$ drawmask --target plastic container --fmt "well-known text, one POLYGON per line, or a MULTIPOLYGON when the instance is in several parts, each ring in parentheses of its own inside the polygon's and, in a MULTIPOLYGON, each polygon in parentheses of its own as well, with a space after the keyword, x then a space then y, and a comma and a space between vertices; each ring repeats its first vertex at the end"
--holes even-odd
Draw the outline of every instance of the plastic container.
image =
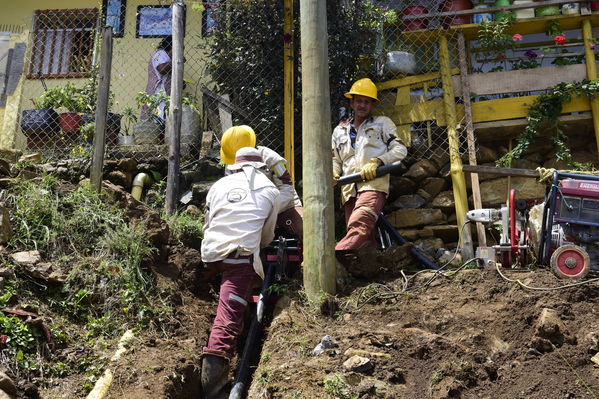
POLYGON ((579 15, 580 13, 580 7, 579 3, 570 3, 562 5, 561 10, 562 15, 579 15))
MULTIPOLYGON (((493 14, 491 13, 482 13, 480 14, 474 14, 472 17, 472 23, 481 24, 479 23, 485 22, 489 22, 493 20, 493 14)), ((491 7, 491 5, 485 4, 479 4, 475 6, 474 5, 474 9, 486 9, 491 7)))
POLYGON ((22 131, 27 134, 40 133, 57 133, 59 130, 58 120, 59 116, 55 110, 48 108, 41 109, 23 110, 20 125, 22 131))
POLYGON ((155 123, 150 120, 141 120, 136 124, 134 132, 135 144, 140 145, 157 144, 162 133, 163 133, 163 129, 159 125, 155 123))
MULTIPOLYGON (((198 149, 201 141, 200 136, 200 117, 196 111, 190 106, 184 103, 182 107, 181 118, 180 145, 180 151, 182 156, 189 156, 194 148, 198 149)), ((165 138, 168 144, 168 139, 170 136, 170 119, 172 114, 167 115, 165 138)))
POLYGON ((395 74, 402 74, 406 75, 415 74, 417 71, 417 67, 416 58, 414 54, 409 52, 401 51, 391 51, 387 53, 385 65, 385 70, 390 73, 395 74))
MULTIPOLYGON (((534 8, 527 8, 525 9, 515 10, 515 14, 517 19, 530 19, 535 17, 535 13, 534 8)), ((516 5, 526 4, 529 3, 533 3, 533 1, 531 0, 514 0, 513 4, 516 5)))
MULTIPOLYGON (((509 19, 515 14, 511 11, 501 11, 495 13, 495 20, 500 21, 508 19, 509 19)), ((495 7, 500 7, 507 6, 511 5, 510 0, 497 0, 494 4, 495 7)))

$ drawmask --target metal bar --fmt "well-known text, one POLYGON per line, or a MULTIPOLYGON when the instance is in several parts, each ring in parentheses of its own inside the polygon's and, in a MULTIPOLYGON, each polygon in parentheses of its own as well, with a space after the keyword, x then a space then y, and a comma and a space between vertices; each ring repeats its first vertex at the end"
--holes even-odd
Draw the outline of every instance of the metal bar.
POLYGON ((97 103, 95 118, 95 127, 93 143, 93 152, 90 179, 91 186, 96 192, 100 192, 101 188, 105 150, 105 138, 110 86, 113 44, 112 27, 105 27, 103 30, 103 38, 101 54, 101 63, 98 80, 97 103))
POLYGON ((180 139, 181 122, 184 63, 184 7, 182 2, 175 2, 172 6, 172 33, 173 44, 172 63, 172 78, 169 111, 171 114, 167 121, 170 125, 169 150, 167 180, 166 198, 165 205, 167 215, 171 215, 176 211, 179 186, 180 139))
MULTIPOLYGON (((470 98, 470 82, 468 74, 466 46, 463 31, 458 31, 458 44, 460 75, 460 79, 465 113, 468 151, 469 157, 469 165, 477 165, 474 131, 472 116, 472 110, 470 98)), ((471 176, 473 201, 475 209, 482 209, 482 203, 478 173, 472 173, 471 176)), ((478 242, 479 246, 486 247, 486 236, 485 229, 482 223, 478 222, 476 224, 478 242)))
POLYGON ((472 9, 457 11, 452 11, 436 13, 409 15, 402 17, 401 20, 427 19, 450 16, 463 16, 483 13, 491 13, 524 9, 531 8, 537 8, 549 6, 554 6, 573 3, 585 3, 585 0, 550 0, 536 3, 529 3, 514 5, 497 7, 493 7, 482 9, 472 9))
POLYGON ((294 66, 293 35, 293 0, 284 0, 284 24, 283 28, 284 40, 284 136, 284 156, 287 161, 287 166, 293 182, 295 182, 295 165, 294 136, 294 78, 293 80, 294 66))
POLYGON ((514 176, 535 178, 539 178, 539 173, 535 170, 530 169, 508 168, 487 166, 477 165, 463 165, 461 169, 465 172, 491 174, 503 176, 514 176))
MULTIPOLYGON (((451 72, 447 37, 442 34, 439 38, 439 58, 441 77, 443 88, 443 98, 447 121, 447 129, 451 170, 451 174, 457 221, 460 229, 466 221, 465 215, 468 211, 468 207, 466 187, 464 175, 462 169, 462 163, 459 151, 459 137, 457 127, 456 109, 451 72)), ((472 245, 471 231, 468 225, 461 229, 462 234, 461 239, 464 259, 471 259, 474 255, 472 245)))
POLYGON ((331 127, 328 53, 326 2, 319 0, 300 0, 302 87, 302 106, 303 146, 302 157, 305 206, 303 219, 304 223, 304 284, 308 298, 313 301, 321 291, 334 295, 336 289, 336 265, 333 251, 334 241, 333 188, 330 183, 332 178, 331 143, 331 127))

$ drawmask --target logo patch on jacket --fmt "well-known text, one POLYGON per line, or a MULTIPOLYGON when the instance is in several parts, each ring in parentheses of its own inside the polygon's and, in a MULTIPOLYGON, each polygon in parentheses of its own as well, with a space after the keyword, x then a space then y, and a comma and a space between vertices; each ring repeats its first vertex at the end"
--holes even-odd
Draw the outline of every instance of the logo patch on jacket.
POLYGON ((235 188, 231 190, 230 190, 227 195, 227 200, 232 203, 239 202, 246 198, 247 194, 246 190, 242 188, 235 188))

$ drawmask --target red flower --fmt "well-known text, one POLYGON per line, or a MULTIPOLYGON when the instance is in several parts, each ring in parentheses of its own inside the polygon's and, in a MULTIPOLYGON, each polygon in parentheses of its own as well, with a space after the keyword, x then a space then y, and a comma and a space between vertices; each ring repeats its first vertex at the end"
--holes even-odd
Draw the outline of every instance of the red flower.
POLYGON ((561 35, 556 35, 554 38, 555 43, 559 45, 564 45, 566 41, 566 40, 565 36, 561 35))
POLYGON ((500 55, 496 58, 499 60, 503 60, 507 57, 504 55, 500 55))
POLYGON ((211 7, 212 6, 208 3, 204 3, 204 5, 203 3, 204 9, 210 9, 211 7))
POLYGON ((523 40, 523 36, 521 34, 517 33, 513 35, 512 39, 515 43, 517 41, 521 41, 523 40))

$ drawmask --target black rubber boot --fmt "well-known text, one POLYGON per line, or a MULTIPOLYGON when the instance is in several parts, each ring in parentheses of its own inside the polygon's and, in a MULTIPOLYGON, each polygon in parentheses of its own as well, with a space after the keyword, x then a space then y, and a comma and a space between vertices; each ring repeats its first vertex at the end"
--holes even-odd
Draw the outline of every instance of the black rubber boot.
POLYGON ((228 399, 228 391, 225 389, 228 382, 229 362, 226 358, 213 355, 204 355, 202 361, 201 380, 202 390, 205 399, 228 399))

